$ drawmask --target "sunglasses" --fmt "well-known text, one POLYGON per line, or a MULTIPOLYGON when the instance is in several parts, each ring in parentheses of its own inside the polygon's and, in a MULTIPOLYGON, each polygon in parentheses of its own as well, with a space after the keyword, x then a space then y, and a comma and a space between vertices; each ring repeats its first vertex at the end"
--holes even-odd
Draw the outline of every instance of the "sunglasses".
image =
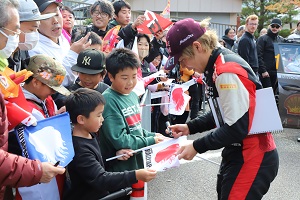
POLYGON ((281 27, 278 25, 272 24, 271 27, 274 28, 279 29, 281 27))

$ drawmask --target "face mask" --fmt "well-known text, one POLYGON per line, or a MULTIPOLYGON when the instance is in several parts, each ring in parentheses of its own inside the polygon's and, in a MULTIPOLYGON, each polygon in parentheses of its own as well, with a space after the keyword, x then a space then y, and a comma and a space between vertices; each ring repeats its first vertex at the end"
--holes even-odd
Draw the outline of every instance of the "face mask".
POLYGON ((139 56, 142 58, 146 58, 144 57, 148 56, 149 52, 149 50, 138 50, 139 56))
POLYGON ((6 45, 3 49, 0 50, 0 57, 3 58, 9 58, 14 51, 15 51, 18 46, 19 40, 19 35, 13 35, 15 36, 10 35, 6 35, 3 31, 0 30, 0 34, 1 33, 6 37, 8 38, 6 45))
POLYGON ((18 45, 20 50, 29 50, 33 49, 36 45, 39 39, 39 33, 37 31, 33 31, 35 32, 25 33, 25 42, 23 43, 19 43, 18 45))

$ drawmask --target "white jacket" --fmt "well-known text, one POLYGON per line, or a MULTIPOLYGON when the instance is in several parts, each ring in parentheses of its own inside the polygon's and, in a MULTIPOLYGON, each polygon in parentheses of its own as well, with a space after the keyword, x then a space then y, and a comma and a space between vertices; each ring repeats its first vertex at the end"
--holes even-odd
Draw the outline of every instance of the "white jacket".
POLYGON ((77 78, 77 74, 71 70, 71 67, 76 64, 78 55, 77 53, 71 50, 70 51, 70 46, 68 41, 61 35, 58 40, 59 40, 59 44, 54 43, 52 40, 45 36, 41 34, 39 34, 39 40, 36 46, 31 50, 29 50, 29 56, 33 56, 37 54, 44 54, 50 56, 54 58, 58 61, 62 63, 66 70, 66 75, 64 80, 62 84, 63 86, 67 86, 73 84, 77 78))

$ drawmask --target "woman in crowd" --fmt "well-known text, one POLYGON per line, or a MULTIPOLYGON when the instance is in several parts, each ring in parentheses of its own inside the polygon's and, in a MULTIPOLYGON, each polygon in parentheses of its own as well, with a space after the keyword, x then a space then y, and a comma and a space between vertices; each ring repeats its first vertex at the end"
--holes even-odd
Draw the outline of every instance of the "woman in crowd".
POLYGON ((233 45, 234 45, 235 30, 232 28, 228 28, 225 30, 225 34, 222 38, 225 42, 225 46, 226 48, 231 50, 233 45))
POLYGON ((151 71, 150 70, 150 64, 145 59, 149 54, 151 47, 150 43, 150 39, 148 35, 144 34, 138 34, 137 37, 137 46, 139 59, 141 63, 142 74, 143 76, 144 77, 149 75, 151 71))
POLYGON ((287 37, 287 39, 296 40, 300 40, 300 20, 297 24, 297 25, 296 29, 292 32, 292 34, 287 37))
POLYGON ((61 10, 62 15, 63 19, 63 26, 62 33, 64 36, 69 42, 70 44, 71 40, 72 32, 74 26, 75 20, 75 15, 72 9, 66 6, 63 6, 61 10))
POLYGON ((156 52, 154 56, 155 56, 152 62, 150 62, 150 71, 153 72, 159 71, 161 68, 163 56, 163 54, 159 51, 160 52, 156 52))

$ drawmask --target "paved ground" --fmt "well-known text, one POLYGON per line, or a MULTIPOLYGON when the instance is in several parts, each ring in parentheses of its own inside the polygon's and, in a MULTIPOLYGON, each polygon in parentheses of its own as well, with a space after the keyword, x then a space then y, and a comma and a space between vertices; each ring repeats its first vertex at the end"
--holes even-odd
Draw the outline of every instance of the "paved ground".
MULTIPOLYGON (((218 165, 196 158, 194 160, 189 162, 183 161, 180 167, 176 169, 172 169, 158 174, 157 178, 148 184, 148 200, 213 200, 218 198, 215 191, 216 177, 218 170, 218 165)), ((300 143, 296 141, 300 134, 300 129, 284 129, 284 132, 274 134, 280 158, 280 167, 278 175, 272 184, 268 193, 264 196, 263 200, 300 200, 300 143)), ((200 155, 204 157, 219 163, 221 159, 220 154, 220 150, 212 151, 200 155)), ((200 133, 193 136, 190 136, 189 139, 195 139, 205 134, 206 133, 200 133)))

